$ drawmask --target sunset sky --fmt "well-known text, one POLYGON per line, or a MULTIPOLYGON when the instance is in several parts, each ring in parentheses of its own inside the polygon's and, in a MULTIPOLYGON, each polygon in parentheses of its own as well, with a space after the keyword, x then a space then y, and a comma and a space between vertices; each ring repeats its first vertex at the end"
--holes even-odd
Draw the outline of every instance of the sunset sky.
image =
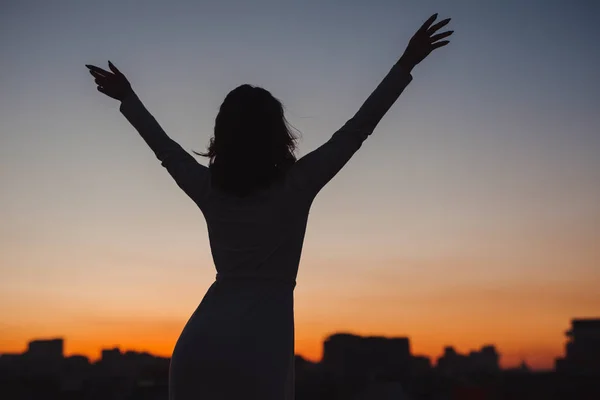
POLYGON ((437 358, 448 344, 463 352, 494 342, 506 367, 525 360, 535 368, 552 368, 554 358, 563 354, 566 330, 572 317, 600 317, 600 26, 600 2, 579 0, 434 1, 366 0, 72 1, 8 0, 0 6, 0 353, 23 351, 31 338, 66 337, 66 352, 98 357, 101 348, 115 346, 169 356, 185 323, 216 276, 202 213, 179 189, 118 110, 119 103, 98 93, 84 63, 106 67, 108 58, 128 76, 136 91, 167 132, 187 150, 204 151, 211 135, 216 113, 227 92, 244 82, 265 87, 284 103, 289 121, 301 132, 299 157, 316 148, 350 118, 404 50, 412 33, 433 13, 452 17, 453 42, 416 67, 412 83, 352 160, 320 194, 312 207, 295 294, 297 353, 318 361, 324 337, 339 330, 361 334, 410 336, 412 352, 437 358))

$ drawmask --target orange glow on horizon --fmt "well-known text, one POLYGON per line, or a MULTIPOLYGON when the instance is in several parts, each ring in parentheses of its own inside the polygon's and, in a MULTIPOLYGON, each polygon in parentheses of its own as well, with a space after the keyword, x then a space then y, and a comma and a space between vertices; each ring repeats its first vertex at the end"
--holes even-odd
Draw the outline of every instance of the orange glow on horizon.
MULTIPOLYGON (((121 326, 108 330, 100 329, 95 332, 91 330, 81 330, 68 335, 34 335, 26 331, 8 331, 0 343, 0 353, 20 353, 26 351, 28 342, 37 339, 65 338, 65 356, 84 355, 92 361, 98 360, 103 349, 119 348, 122 352, 129 351, 147 352, 159 357, 170 357, 172 351, 179 334, 179 327, 157 324, 148 327, 138 326, 121 326), (22 334, 28 334, 26 339, 22 334)), ((517 367, 524 359, 533 369, 551 369, 554 365, 554 359, 563 355, 564 341, 558 333, 555 340, 526 343, 512 343, 508 340, 499 340, 495 343, 484 342, 470 339, 454 344, 440 334, 421 337, 411 337, 411 354, 428 356, 434 365, 446 345, 452 345, 459 353, 467 353, 472 350, 477 350, 486 344, 494 344, 501 356, 500 363, 503 368, 517 367)), ((296 343, 296 354, 317 363, 322 357, 323 343, 326 337, 335 332, 323 333, 314 331, 297 334, 296 343)), ((362 331, 343 331, 364 336, 377 335, 392 337, 405 335, 392 333, 385 335, 378 332, 362 331)))

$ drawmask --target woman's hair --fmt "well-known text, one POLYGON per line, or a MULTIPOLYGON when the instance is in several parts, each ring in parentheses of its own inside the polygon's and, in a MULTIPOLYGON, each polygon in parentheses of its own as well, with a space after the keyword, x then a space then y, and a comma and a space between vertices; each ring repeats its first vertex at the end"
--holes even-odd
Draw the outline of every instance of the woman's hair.
POLYGON ((284 177, 285 173, 296 161, 295 153, 297 138, 291 131, 290 126, 285 118, 282 104, 266 90, 262 88, 244 84, 231 91, 225 98, 220 108, 215 122, 214 135, 210 140, 206 153, 195 153, 210 158, 209 164, 212 186, 225 192, 239 196, 245 196, 267 186, 284 177))

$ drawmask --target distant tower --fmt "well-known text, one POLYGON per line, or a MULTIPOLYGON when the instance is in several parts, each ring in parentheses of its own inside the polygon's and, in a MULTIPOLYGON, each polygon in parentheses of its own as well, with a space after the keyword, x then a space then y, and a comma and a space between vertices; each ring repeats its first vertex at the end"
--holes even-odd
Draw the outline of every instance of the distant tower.
POLYGON ((530 368, 526 362, 527 361, 523 360, 522 361, 519 367, 518 368, 519 371, 526 373, 530 372, 530 368))

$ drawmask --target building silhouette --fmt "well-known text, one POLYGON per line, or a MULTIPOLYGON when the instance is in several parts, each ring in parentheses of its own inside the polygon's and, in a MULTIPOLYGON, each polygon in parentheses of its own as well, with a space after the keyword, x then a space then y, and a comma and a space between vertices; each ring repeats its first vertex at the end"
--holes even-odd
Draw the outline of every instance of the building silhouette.
POLYGON ((453 347, 449 346, 444 349, 444 354, 438 360, 436 368, 441 373, 446 376, 457 377, 462 377, 477 374, 495 374, 500 372, 499 359, 498 353, 493 345, 487 345, 482 347, 480 351, 472 351, 466 355, 458 353, 453 347))
MULTIPOLYGON (((435 368, 428 357, 411 354, 410 341, 405 337, 388 338, 379 336, 363 337, 347 333, 340 333, 329 336, 323 343, 323 359, 319 362, 311 362, 296 355, 296 400, 358 400, 374 398, 387 398, 417 400, 485 398, 519 400, 543 398, 561 399, 600 399, 600 319, 572 319, 564 357, 556 360, 556 371, 532 371, 524 364, 519 368, 503 371, 499 366, 499 355, 494 345, 487 345, 476 351, 460 354, 452 347, 446 347, 435 368)), ((20 400, 25 399, 97 400, 102 399, 158 400, 168 398, 168 373, 170 360, 143 352, 125 351, 118 348, 102 348, 100 359, 92 361, 81 355, 64 356, 64 339, 31 340, 22 354, 0 354, 0 399, 20 400)))
POLYGON ((410 373, 411 361, 410 346, 409 339, 405 337, 395 338, 389 338, 378 336, 364 337, 347 333, 338 333, 330 336, 323 342, 323 357, 321 363, 324 372, 329 375, 335 389, 335 398, 351 398, 356 394, 364 391, 376 382, 387 381, 404 381, 410 373))
POLYGON ((48 360, 55 359, 62 359, 64 356, 64 339, 60 338, 56 338, 54 339, 47 339, 33 340, 28 343, 28 348, 27 353, 29 357, 37 359, 44 359, 48 360))
POLYGON ((588 375, 600 375, 600 318, 596 319, 573 319, 571 322, 571 327, 566 333, 568 340, 565 347, 565 357, 556 359, 555 368, 557 372, 588 375))
POLYGON ((411 366, 410 342, 408 338, 390 338, 374 336, 364 337, 346 333, 338 333, 328 337, 324 343, 322 364, 325 369, 343 376, 363 376, 371 379, 392 376, 403 376, 411 366))
POLYGON ((60 373, 62 369, 64 360, 64 340, 61 338, 53 338, 51 339, 45 339, 33 340, 28 343, 28 348, 24 355, 24 360, 28 373, 35 375, 56 375, 60 373))

